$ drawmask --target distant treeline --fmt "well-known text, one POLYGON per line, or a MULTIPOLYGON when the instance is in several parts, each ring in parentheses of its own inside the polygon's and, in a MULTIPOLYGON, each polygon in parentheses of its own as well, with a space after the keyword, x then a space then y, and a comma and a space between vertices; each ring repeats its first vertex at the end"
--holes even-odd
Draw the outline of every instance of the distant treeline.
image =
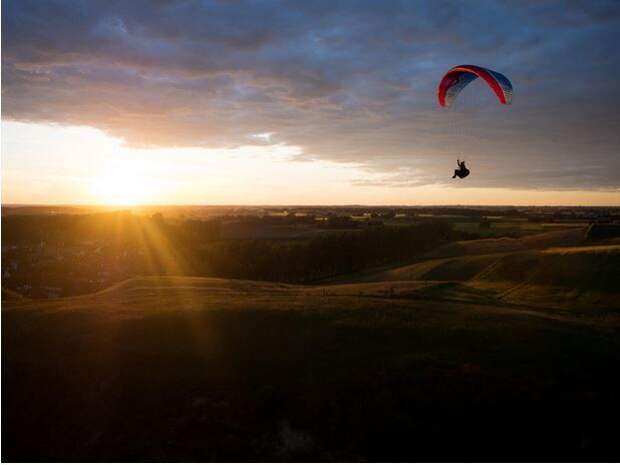
POLYGON ((197 258, 197 267, 209 270, 212 274, 223 277, 290 282, 307 282, 362 270, 369 267, 409 259, 435 246, 440 242, 455 238, 455 234, 448 223, 439 221, 430 221, 423 223, 402 227, 367 229, 358 231, 335 233, 320 236, 304 241, 274 241, 266 240, 224 241, 203 249, 197 258))
POLYGON ((2 223, 3 286, 34 296, 70 295, 91 292, 136 275, 172 274, 305 283, 362 270, 369 267, 408 260, 446 240, 463 239, 466 234, 454 232, 448 222, 434 220, 422 221, 409 226, 360 228, 347 231, 332 230, 301 239, 221 239, 219 220, 166 220, 159 213, 148 217, 133 215, 128 212, 79 215, 36 215, 4 217, 2 223))
POLYGON ((65 214, 59 215, 24 215, 6 216, 2 218, 2 234, 4 243, 38 243, 43 242, 51 244, 74 245, 91 241, 114 241, 120 243, 133 243, 143 241, 151 230, 164 234, 170 238, 190 240, 214 240, 219 239, 220 224, 217 220, 200 221, 196 220, 187 220, 171 222, 165 220, 161 214, 155 214, 148 217, 134 215, 126 211, 119 212, 87 214, 79 215, 65 214))
POLYGON ((594 223, 589 226, 586 232, 586 240, 601 240, 615 238, 620 237, 620 224, 598 224, 594 223))

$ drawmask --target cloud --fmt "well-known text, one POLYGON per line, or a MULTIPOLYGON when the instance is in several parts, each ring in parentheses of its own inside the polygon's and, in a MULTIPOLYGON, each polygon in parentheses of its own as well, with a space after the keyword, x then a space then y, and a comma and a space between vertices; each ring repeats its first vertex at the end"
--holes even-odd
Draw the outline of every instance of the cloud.
MULTIPOLYGON (((135 146, 235 147, 252 143, 301 146, 300 160, 316 159, 361 164, 370 175, 358 183, 382 183, 386 186, 436 184, 451 175, 455 158, 466 158, 475 174, 467 183, 479 187, 618 189, 620 168, 619 59, 615 49, 620 36, 620 15, 615 1, 583 2, 534 1, 530 2, 375 1, 297 2, 257 1, 36 1, 23 0, 3 2, 2 29, 3 119, 85 125, 99 128, 135 146), (508 109, 483 101, 448 113, 436 107, 436 82, 450 66, 469 62, 489 66, 510 76, 515 86, 514 104, 508 109), (257 142, 257 133, 272 135, 257 142)), ((485 89, 472 89, 472 97, 485 94, 485 89)))

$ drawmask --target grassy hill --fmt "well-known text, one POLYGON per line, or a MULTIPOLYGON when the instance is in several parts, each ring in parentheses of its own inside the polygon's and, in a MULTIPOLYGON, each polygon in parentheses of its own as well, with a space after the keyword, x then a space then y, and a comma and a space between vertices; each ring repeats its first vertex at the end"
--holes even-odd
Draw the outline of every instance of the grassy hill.
POLYGON ((527 305, 547 309, 559 309, 602 314, 620 310, 620 289, 617 284, 620 273, 620 245, 594 242, 585 240, 582 230, 573 229, 530 236, 519 239, 487 239, 452 243, 430 252, 413 264, 400 267, 368 271, 340 279, 341 282, 358 283, 383 282, 398 282, 402 284, 390 284, 393 293, 407 286, 418 291, 409 294, 420 298, 431 297, 437 299, 483 299, 490 302, 527 305))
MULTIPOLYGON (((412 281, 357 283, 331 286, 302 286, 223 279, 172 277, 143 277, 125 281, 96 295, 50 300, 13 299, 2 302, 3 460, 38 459, 160 460, 270 459, 356 459, 539 457, 554 458, 611 457, 617 453, 615 429, 608 427, 619 415, 620 325, 617 320, 495 302, 494 292, 456 281, 412 281)), ((496 256, 465 260, 462 272, 445 262, 437 262, 418 272, 471 279, 473 267, 488 270, 496 256)), ((541 253, 539 260, 555 260, 582 255, 561 250, 541 253)), ((498 277, 512 278, 506 265, 496 267, 498 277)))
POLYGON ((587 228, 570 228, 538 234, 529 235, 519 238, 512 238, 506 237, 455 242, 449 243, 442 247, 437 248, 425 254, 425 258, 433 258, 448 257, 468 255, 477 255, 514 252, 535 249, 542 249, 552 247, 559 247, 576 246, 582 244, 586 238, 587 228))
POLYGON ((620 270, 620 245, 586 240, 572 229, 522 238, 472 241, 444 246, 411 265, 351 275, 346 283, 309 286, 217 278, 144 276, 126 280, 93 295, 45 300, 28 299, 2 290, 3 460, 83 459, 112 460, 342 459, 361 460, 386 459, 609 458, 617 455, 615 424, 620 413, 620 373, 620 292, 616 286, 620 270))

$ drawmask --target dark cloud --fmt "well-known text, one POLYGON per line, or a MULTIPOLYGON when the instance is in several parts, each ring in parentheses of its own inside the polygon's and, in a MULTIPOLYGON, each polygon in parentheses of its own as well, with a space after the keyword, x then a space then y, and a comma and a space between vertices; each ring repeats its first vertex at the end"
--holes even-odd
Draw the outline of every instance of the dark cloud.
MULTIPOLYGON (((231 147, 257 142, 252 133, 274 133, 266 143, 285 143, 302 147, 300 158, 360 163, 369 173, 369 179, 357 182, 399 186, 445 182, 456 158, 466 158, 476 173, 468 184, 479 187, 576 188, 618 189, 620 168, 619 62, 620 12, 617 1, 559 1, 503 2, 494 0, 470 2, 422 1, 177 1, 13 0, 2 3, 2 41, 3 119, 88 125, 101 128, 135 146, 182 146, 231 147), (508 109, 483 100, 449 111, 438 109, 435 98, 437 82, 445 70, 460 63, 475 63, 494 68, 510 76, 515 86, 515 103, 508 109)), ((472 99, 486 90, 471 88, 472 99)))

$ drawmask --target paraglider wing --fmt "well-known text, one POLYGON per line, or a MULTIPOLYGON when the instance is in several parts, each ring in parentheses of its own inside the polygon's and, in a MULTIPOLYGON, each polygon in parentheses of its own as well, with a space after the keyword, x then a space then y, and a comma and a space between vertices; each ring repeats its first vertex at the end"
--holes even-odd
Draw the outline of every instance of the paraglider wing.
POLYGON ((470 83, 479 77, 483 79, 494 92, 502 104, 510 104, 512 98, 513 90, 511 82, 502 74, 492 70, 473 65, 461 65, 450 69, 441 80, 438 90, 438 98, 440 106, 445 107, 450 106, 459 93, 470 83))

